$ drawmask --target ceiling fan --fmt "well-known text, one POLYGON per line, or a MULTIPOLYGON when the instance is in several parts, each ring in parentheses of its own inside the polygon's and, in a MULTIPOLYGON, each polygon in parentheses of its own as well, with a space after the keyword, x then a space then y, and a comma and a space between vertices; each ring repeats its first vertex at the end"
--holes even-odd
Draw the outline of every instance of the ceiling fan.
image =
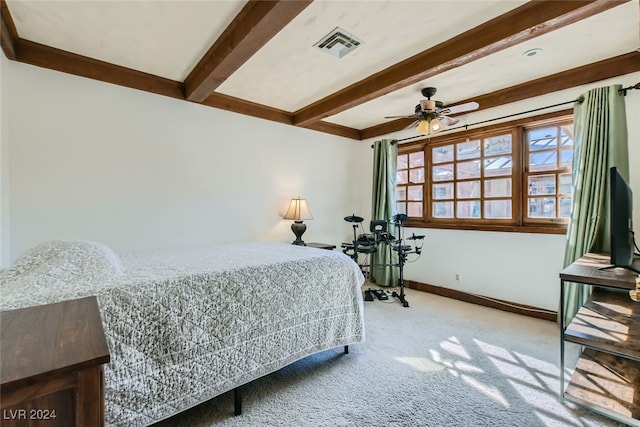
POLYGON ((446 126, 450 126, 459 122, 459 119, 448 116, 451 114, 456 114, 474 110, 480 106, 477 102, 469 102, 462 104, 450 106, 445 106, 441 101, 431 100, 431 97, 435 95, 437 89, 433 87, 426 87, 421 90, 422 95, 428 99, 420 100, 420 103, 415 106, 414 114, 399 116, 388 116, 384 119, 397 118, 415 118, 414 122, 405 128, 417 126, 418 133, 428 135, 439 132, 446 126))

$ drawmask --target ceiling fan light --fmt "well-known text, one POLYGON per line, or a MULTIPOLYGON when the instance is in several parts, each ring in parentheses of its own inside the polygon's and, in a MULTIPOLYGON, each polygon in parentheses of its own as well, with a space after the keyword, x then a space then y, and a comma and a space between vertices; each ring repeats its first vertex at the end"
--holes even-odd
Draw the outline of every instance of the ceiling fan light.
POLYGON ((425 135, 429 135, 430 131, 430 129, 429 122, 425 120, 421 120, 418 126, 417 127, 417 133, 420 134, 425 135))
POLYGON ((435 118, 429 122, 429 131, 431 134, 440 132, 443 128, 443 126, 441 122, 438 118, 435 118))

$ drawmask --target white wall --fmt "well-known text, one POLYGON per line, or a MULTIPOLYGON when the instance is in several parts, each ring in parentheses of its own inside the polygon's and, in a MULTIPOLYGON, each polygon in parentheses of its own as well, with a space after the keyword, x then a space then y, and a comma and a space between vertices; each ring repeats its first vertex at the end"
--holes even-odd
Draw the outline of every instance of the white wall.
POLYGON ((0 65, 0 268, 9 264, 9 235, 10 231, 9 214, 9 154, 8 150, 10 113, 8 108, 9 86, 7 82, 7 74, 5 70, 9 62, 3 54, 1 54, 0 65))
POLYGON ((9 260, 13 261, 33 245, 48 239, 90 239, 105 242, 117 250, 188 246, 218 242, 262 240, 289 242, 294 239, 290 223, 281 218, 291 198, 299 195, 306 198, 315 220, 309 220, 305 240, 339 244, 344 238, 343 217, 353 210, 354 193, 350 184, 351 168, 358 145, 352 140, 254 118, 14 62, 8 61, 2 75, 11 82, 11 95, 6 102, 11 112, 9 178, 1 180, 10 190, 10 226, 1 228, 10 232, 9 260))
MULTIPOLYGON (((559 285, 558 273, 563 266, 565 235, 426 229, 408 229, 405 233, 425 234, 423 253, 417 261, 406 264, 405 277, 415 281, 552 310, 558 310, 559 285), (459 274, 460 280, 455 280, 455 274, 459 274)), ((625 88, 640 81, 640 72, 629 75, 575 88, 520 102, 467 115, 459 124, 472 123, 575 99, 588 89, 612 84, 622 84, 625 88)), ((634 193, 634 221, 636 232, 640 226, 640 91, 632 91, 626 96, 627 118, 629 134, 630 184, 634 193)), ((362 162, 370 167, 372 159, 371 140, 361 142, 361 158, 369 155, 369 160, 362 162)), ((358 175, 361 188, 371 188, 370 171, 358 175)), ((361 202, 361 210, 369 220, 370 212, 370 198, 361 202)), ((405 138, 414 136, 413 131, 402 131, 384 138, 405 138)), ((568 105, 558 109, 572 107, 568 105)))

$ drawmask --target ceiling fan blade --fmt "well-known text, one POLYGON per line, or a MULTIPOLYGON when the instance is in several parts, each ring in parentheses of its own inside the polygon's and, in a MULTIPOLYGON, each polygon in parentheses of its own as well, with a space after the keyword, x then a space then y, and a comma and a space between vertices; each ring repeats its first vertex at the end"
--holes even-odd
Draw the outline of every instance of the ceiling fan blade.
POLYGON ((459 119, 447 116, 439 116, 439 119, 443 125, 448 126, 454 125, 458 123, 459 121, 459 119))
POLYGON ((474 102, 470 102, 462 104, 444 107, 446 108, 442 111, 447 113, 448 114, 456 114, 469 111, 475 110, 479 108, 479 104, 477 102, 473 101, 474 102))
POLYGON ((418 125, 420 121, 421 120, 416 120, 409 125, 403 128, 403 130, 412 128, 418 125))
POLYGON ((417 114, 414 114, 410 115, 392 116, 385 116, 384 119, 388 119, 405 118, 419 118, 417 114))

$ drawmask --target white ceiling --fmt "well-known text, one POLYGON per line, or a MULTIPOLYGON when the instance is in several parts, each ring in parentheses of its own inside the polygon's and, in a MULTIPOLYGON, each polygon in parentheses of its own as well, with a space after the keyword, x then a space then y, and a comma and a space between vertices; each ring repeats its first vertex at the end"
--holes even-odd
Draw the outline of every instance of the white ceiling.
MULTIPOLYGON (((390 66, 522 5, 526 1, 504 0, 478 0, 366 1, 316 0, 282 30, 217 88, 216 92, 289 112, 294 112, 390 66), (365 41, 358 49, 340 59, 314 49, 313 45, 335 27, 340 27, 365 41)), ((181 82, 244 6, 246 1, 179 1, 157 0, 101 1, 89 0, 60 1, 6 0, 20 38, 181 82)), ((634 0, 609 10, 406 87, 329 117, 325 121, 361 130, 385 122, 383 116, 411 114, 414 106, 422 97, 420 89, 429 85, 439 88, 435 98, 448 104, 633 51, 640 46, 640 0, 634 0), (543 54, 532 58, 523 57, 523 52, 532 48, 543 48, 543 54)))
MULTIPOLYGON (((451 7, 441 7, 446 2, 404 1, 315 1, 291 23, 246 63, 229 79, 222 84, 218 90, 223 93, 289 111, 295 111, 342 88, 444 41, 524 3, 513 1, 488 2, 480 1, 455 1, 456 14, 452 16, 451 7), (312 48, 314 44, 337 26, 365 41, 359 48, 340 59, 312 48), (439 5, 428 11, 426 4, 435 4, 439 5)), ((413 100, 407 105, 412 108, 413 100)))
POLYGON ((103 1, 87 0, 50 0, 40 1, 8 0, 8 6, 20 37, 29 40, 74 53, 171 79, 182 81, 244 5, 245 1, 159 1, 137 0, 128 1, 110 0, 103 1))
POLYGON ((438 88, 436 98, 446 104, 490 92, 538 78, 626 53, 632 51, 640 46, 639 35, 639 3, 631 2, 581 21, 475 61, 467 65, 447 71, 425 81, 394 92, 384 97, 378 98, 331 117, 326 121, 358 128, 366 128, 380 123, 382 117, 393 115, 412 114, 414 105, 422 98, 419 90, 427 85, 438 88), (539 48, 543 50, 543 54, 532 57, 526 57, 522 54, 532 48, 539 48), (376 117, 370 112, 385 112, 376 117))

